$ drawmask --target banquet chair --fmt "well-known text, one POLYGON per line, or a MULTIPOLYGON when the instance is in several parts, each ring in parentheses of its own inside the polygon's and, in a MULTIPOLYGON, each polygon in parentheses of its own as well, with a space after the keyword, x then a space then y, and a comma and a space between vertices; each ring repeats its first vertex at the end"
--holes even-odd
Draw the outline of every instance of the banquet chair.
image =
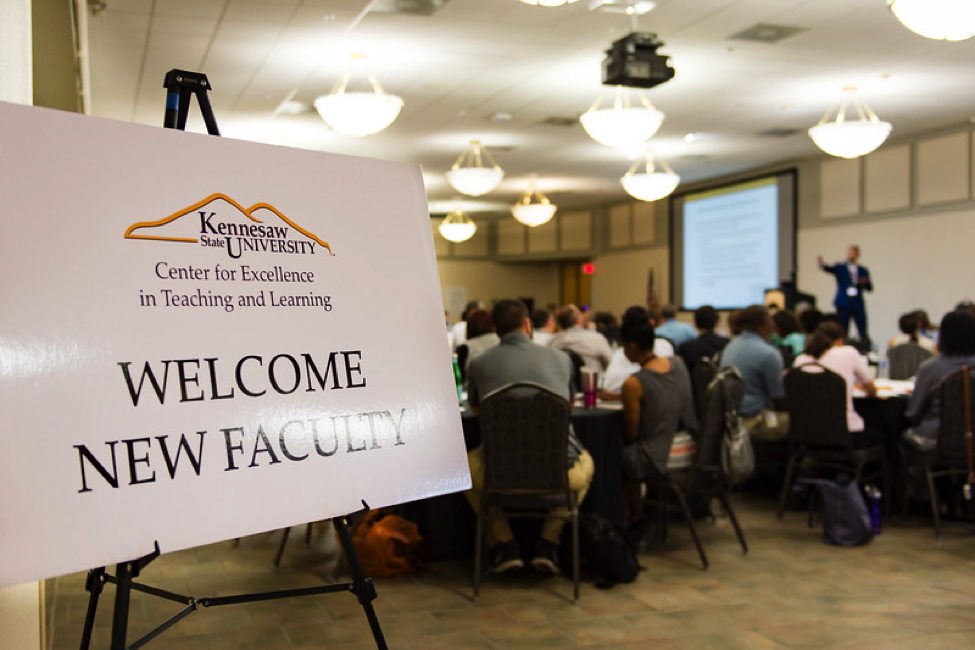
POLYGON ((713 498, 717 498, 728 515, 744 554, 748 552, 747 542, 727 495, 727 488, 720 469, 720 459, 723 435, 728 417, 736 420, 745 391, 744 381, 736 368, 726 368, 719 372, 708 387, 705 394, 703 415, 701 419, 696 444, 696 452, 691 468, 687 469, 668 470, 663 476, 642 480, 648 489, 648 497, 643 504, 653 507, 657 515, 658 533, 662 538, 666 538, 670 510, 679 509, 687 523, 704 569, 708 569, 709 561, 698 536, 687 500, 689 496, 702 495, 709 504, 713 498), (676 505, 668 497, 672 494, 676 499, 676 505))
MULTIPOLYGON (((781 520, 792 486, 793 474, 797 464, 807 464, 811 467, 822 467, 852 474, 856 483, 862 485, 865 480, 882 477, 884 494, 890 495, 887 455, 883 444, 859 449, 854 447, 847 422, 847 405, 846 382, 843 377, 817 363, 811 363, 789 370, 783 381, 790 420, 787 440, 791 451, 780 496, 777 519, 781 520), (880 471, 865 475, 863 470, 867 464, 879 464, 880 471)), ((886 510, 890 512, 890 498, 885 500, 886 510)))
POLYGON ((467 370, 467 361, 469 354, 469 346, 465 343, 458 346, 456 350, 458 365, 461 375, 462 381, 466 382, 467 378, 466 374, 467 370))
POLYGON ((694 365, 691 371, 691 383, 695 406, 695 412, 699 421, 703 418, 705 412, 707 391, 708 388, 718 373, 718 361, 720 352, 710 357, 706 356, 701 358, 694 365))
POLYGON ((482 398, 479 410, 481 437, 480 451, 484 467, 483 489, 477 515, 473 588, 474 600, 478 599, 485 549, 486 523, 503 516, 511 518, 548 518, 552 508, 565 507, 569 512, 564 518, 572 525, 572 548, 573 602, 578 605, 580 556, 579 546, 578 507, 575 492, 569 488, 568 437, 570 422, 570 405, 564 398, 545 386, 527 381, 505 385, 482 398))
POLYGON ((929 452, 918 451, 910 456, 908 460, 909 466, 922 466, 925 472, 936 538, 940 540, 942 536, 940 517, 940 503, 934 479, 945 476, 968 476, 968 452, 965 439, 966 431, 964 374, 968 371, 970 388, 967 395, 969 412, 975 417, 975 369, 965 367, 946 376, 940 385, 940 426, 936 448, 929 452))
POLYGON ((890 347, 887 354, 889 380, 905 380, 915 376, 922 363, 933 356, 932 352, 915 343, 909 342, 890 347))

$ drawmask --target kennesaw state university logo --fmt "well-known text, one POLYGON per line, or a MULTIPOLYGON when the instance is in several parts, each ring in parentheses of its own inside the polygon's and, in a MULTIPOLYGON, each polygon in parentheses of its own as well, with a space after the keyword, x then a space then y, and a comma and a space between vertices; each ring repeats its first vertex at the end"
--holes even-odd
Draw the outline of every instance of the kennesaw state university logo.
POLYGON ((224 250, 231 258, 239 259, 246 253, 260 253, 294 255, 315 255, 326 251, 329 255, 333 254, 329 244, 295 223, 270 204, 260 203, 246 208, 224 194, 214 193, 201 201, 160 220, 134 223, 125 231, 124 238, 198 244, 208 248, 224 250))

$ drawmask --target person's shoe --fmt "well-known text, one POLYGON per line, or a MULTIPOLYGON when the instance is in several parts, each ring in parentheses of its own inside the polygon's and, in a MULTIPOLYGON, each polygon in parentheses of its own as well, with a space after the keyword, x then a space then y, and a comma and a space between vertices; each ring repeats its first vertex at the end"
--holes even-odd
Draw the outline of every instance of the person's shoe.
POLYGON ((531 566, 538 571, 550 574, 557 574, 560 570, 558 554, 559 548, 558 544, 542 538, 540 538, 535 545, 534 557, 531 561, 531 566))
POLYGON ((499 543, 492 547, 490 555, 491 563, 491 571, 495 573, 503 573, 523 568, 524 564, 521 555, 520 546, 513 540, 499 543))

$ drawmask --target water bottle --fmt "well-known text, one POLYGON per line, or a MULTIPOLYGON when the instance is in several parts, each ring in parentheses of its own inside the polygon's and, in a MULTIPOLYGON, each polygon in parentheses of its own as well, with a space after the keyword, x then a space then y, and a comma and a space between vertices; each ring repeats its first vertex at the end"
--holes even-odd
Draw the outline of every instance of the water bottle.
POLYGON ((864 491, 870 504, 870 508, 872 531, 875 536, 881 534, 881 515, 880 510, 882 494, 876 486, 870 485, 864 486, 864 491))
POLYGON ((459 366, 458 358, 456 354, 452 354, 452 364, 458 401, 459 406, 463 407, 463 381, 459 366))

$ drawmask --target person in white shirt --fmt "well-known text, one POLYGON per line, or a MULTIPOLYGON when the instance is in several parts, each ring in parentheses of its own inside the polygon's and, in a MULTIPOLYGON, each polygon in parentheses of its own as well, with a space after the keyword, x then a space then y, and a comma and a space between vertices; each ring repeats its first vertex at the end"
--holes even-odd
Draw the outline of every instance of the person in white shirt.
POLYGON ((536 343, 542 345, 549 345, 555 333, 556 327, 556 321, 553 313, 547 309, 536 309, 532 315, 532 325, 533 329, 532 340, 536 343))
POLYGON ((613 353, 608 341, 603 335, 593 330, 583 328, 583 314, 575 305, 568 305, 561 310, 557 316, 557 322, 563 331, 555 335, 549 345, 554 349, 563 350, 569 350, 577 354, 582 358, 584 367, 603 372, 608 366, 613 353))
POLYGON ((466 333, 467 331, 467 319, 471 312, 478 309, 484 309, 483 303, 478 300, 473 300, 468 302, 465 307, 462 319, 451 328, 448 338, 450 342, 452 352, 456 352, 458 346, 465 343, 467 339, 466 333))

